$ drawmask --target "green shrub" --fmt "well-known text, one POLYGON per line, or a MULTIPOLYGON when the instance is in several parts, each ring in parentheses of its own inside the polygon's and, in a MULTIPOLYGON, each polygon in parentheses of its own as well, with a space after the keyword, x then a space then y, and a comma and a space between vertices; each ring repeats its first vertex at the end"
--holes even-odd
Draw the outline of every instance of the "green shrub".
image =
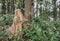
MULTIPOLYGON (((10 40, 10 41, 60 41, 60 29, 59 29, 60 28, 60 21, 58 20, 57 21, 51 21, 48 19, 48 20, 44 20, 39 17, 33 19, 33 21, 32 22, 30 22, 28 20, 25 20, 25 27, 22 29, 22 31, 21 30, 20 33, 14 36, 9 35, 5 33, 4 35, 2 34, 2 36, 4 36, 5 38, 4 38, 3 41, 4 41, 4 39, 6 39, 8 41, 10 40), (7 38, 6 38, 7 37, 7 38)), ((4 33, 5 31, 3 31, 4 33)), ((0 39, 1 41, 2 39, 0 39)), ((0 37, 1 38, 1 37, 0 37)))
POLYGON ((36 18, 31 22, 29 27, 23 29, 24 34, 22 34, 24 35, 22 36, 26 38, 27 36, 27 38, 26 41, 57 41, 57 38, 56 33, 54 27, 55 27, 53 22, 48 20, 46 21, 38 17, 36 18))
POLYGON ((0 26, 7 25, 11 25, 12 24, 13 16, 14 15, 9 14, 5 14, 1 16, 0 19, 0 26))

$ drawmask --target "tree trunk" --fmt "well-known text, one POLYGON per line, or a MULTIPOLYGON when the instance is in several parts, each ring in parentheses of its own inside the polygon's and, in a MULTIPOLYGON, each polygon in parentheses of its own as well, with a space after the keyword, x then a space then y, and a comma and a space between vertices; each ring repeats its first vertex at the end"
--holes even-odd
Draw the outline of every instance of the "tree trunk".
POLYGON ((31 11, 31 0, 25 0, 25 14, 26 18, 31 11))
POLYGON ((15 5, 14 0, 10 1, 12 2, 11 6, 12 10, 12 14, 14 14, 14 12, 15 8, 14 3, 15 5))
POLYGON ((5 0, 2 0, 2 14, 5 14, 6 13, 6 9, 5 0))
POLYGON ((59 21, 60 19, 60 7, 59 9, 59 21))
POLYGON ((53 9, 53 17, 56 22, 57 19, 57 13, 56 2, 58 0, 53 0, 52 2, 54 6, 53 9))
POLYGON ((25 0, 25 17, 29 19, 30 23, 32 20, 32 13, 34 12, 33 5, 33 0, 25 0))
POLYGON ((6 8, 8 8, 7 13, 11 13, 11 15, 14 11, 14 7, 15 9, 14 4, 14 0, 8 0, 8 4, 7 2, 8 7, 6 8))

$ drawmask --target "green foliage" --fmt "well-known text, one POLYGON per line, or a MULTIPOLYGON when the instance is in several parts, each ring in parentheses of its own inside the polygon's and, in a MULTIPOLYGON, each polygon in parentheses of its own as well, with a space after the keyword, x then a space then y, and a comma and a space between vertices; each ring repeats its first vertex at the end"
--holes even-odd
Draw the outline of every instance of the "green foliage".
POLYGON ((16 8, 21 9, 23 12, 24 10, 24 0, 15 0, 15 4, 17 5, 16 8))
POLYGON ((12 24, 13 16, 14 15, 6 14, 4 16, 3 14, 0 18, 0 26, 7 25, 11 25, 12 24))
MULTIPOLYGON (((43 4, 44 4, 44 7, 40 6, 42 7, 38 7, 38 5, 41 3, 38 1, 42 1, 41 0, 37 0, 38 4, 37 2, 36 8, 36 12, 35 12, 38 17, 32 19, 32 22, 29 22, 28 19, 25 19, 24 23, 25 25, 23 29, 19 29, 18 31, 20 32, 17 34, 13 34, 15 35, 8 34, 8 30, 6 29, 2 29, 0 32, 0 41, 60 41, 60 20, 55 19, 57 18, 57 16, 56 11, 57 13, 56 8, 56 2, 53 2, 54 4, 51 3, 45 0, 43 4), (47 18, 50 17, 50 13, 51 15, 53 14, 53 15, 54 20, 52 21, 49 19, 47 18), (50 8, 53 4, 53 11, 51 12, 50 12, 50 8), (39 9, 41 16, 41 17, 37 15, 39 9), (49 7, 49 8, 48 9, 48 7, 49 7)), ((13 16, 11 15, 6 14, 6 15, 1 16, 0 19, 0 25, 9 25, 13 22, 12 21, 13 16)), ((21 8, 19 9, 24 10, 23 0, 14 0, 17 2, 15 4, 18 6, 15 8, 21 8)), ((19 19, 18 18, 18 20, 19 20, 19 19)), ((52 17, 52 16, 51 16, 51 17, 52 17)))
POLYGON ((48 20, 48 21, 43 20, 41 18, 38 17, 33 20, 32 23, 30 24, 30 26, 24 29, 24 36, 25 36, 25 39, 27 37, 27 41, 56 41, 57 40, 55 32, 54 32, 55 30, 54 30, 54 23, 53 23, 48 20), (41 19, 41 20, 40 20, 41 19))
MULTIPOLYGON (((51 21, 48 19, 49 20, 44 20, 39 17, 35 17, 37 18, 34 18, 32 22, 30 24, 27 19, 27 21, 25 21, 25 25, 26 25, 22 30, 21 32, 19 29, 20 33, 16 35, 16 34, 13 36, 7 34, 7 36, 5 32, 5 36, 2 34, 4 37, 7 37, 6 39, 9 41, 9 40, 12 41, 59 41, 60 37, 60 21, 59 20, 55 21, 51 21)), ((6 38, 2 39, 4 40, 6 38)), ((1 37, 0 36, 0 38, 1 38, 1 37)))

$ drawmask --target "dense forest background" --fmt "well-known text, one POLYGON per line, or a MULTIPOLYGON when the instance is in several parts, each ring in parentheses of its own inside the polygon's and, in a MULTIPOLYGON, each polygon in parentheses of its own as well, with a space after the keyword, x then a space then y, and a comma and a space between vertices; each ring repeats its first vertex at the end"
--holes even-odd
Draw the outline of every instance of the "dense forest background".
MULTIPOLYGON (((29 0, 28 1, 26 0, 0 0, 0 6, 1 4, 0 9, 0 13, 5 14, 7 13, 14 14, 14 10, 18 8, 22 10, 22 12, 26 14, 28 12, 34 12, 41 13, 40 15, 43 16, 45 16, 47 19, 48 14, 50 16, 51 14, 53 18, 58 19, 60 15, 59 12, 60 14, 60 1, 58 0, 48 0, 50 1, 46 0, 31 0, 33 1, 29 0), (46 14, 42 14, 44 11, 47 11, 44 13, 47 13, 46 16, 44 15, 46 14), (31 2, 29 3, 26 2, 31 2), (37 4, 37 2, 38 2, 38 3, 37 4), (43 12, 42 12, 42 11, 43 11, 43 12)), ((34 14, 33 13, 33 15, 34 15, 34 14)))
POLYGON ((0 0, 0 41, 60 41, 60 0, 0 0), (8 28, 11 26, 15 12, 15 9, 21 9, 22 12, 26 18, 24 22, 25 26, 22 30, 23 31, 19 31, 21 32, 17 35, 14 35, 14 36, 10 34, 8 34, 8 28), (30 21, 31 19, 31 23, 30 21))

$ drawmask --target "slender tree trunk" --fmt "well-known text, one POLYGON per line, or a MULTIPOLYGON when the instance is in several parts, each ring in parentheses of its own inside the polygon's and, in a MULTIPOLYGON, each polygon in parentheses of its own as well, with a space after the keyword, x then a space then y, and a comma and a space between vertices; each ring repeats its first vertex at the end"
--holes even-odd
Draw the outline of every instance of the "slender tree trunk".
POLYGON ((14 4, 14 0, 10 1, 13 2, 11 4, 12 14, 14 14, 15 7, 14 4))
POLYGON ((14 11, 14 0, 8 0, 8 4, 7 2, 8 8, 7 6, 8 10, 7 12, 12 14, 14 11))
POLYGON ((5 0, 2 0, 2 14, 5 14, 6 13, 6 9, 5 0))
POLYGON ((56 2, 58 0, 53 0, 52 2, 54 6, 53 9, 53 17, 56 22, 57 19, 57 13, 56 2))
POLYGON ((6 14, 8 11, 8 7, 7 9, 8 4, 7 6, 8 3, 8 0, 6 0, 6 14))
POLYGON ((59 21, 60 19, 60 7, 59 9, 59 21))

